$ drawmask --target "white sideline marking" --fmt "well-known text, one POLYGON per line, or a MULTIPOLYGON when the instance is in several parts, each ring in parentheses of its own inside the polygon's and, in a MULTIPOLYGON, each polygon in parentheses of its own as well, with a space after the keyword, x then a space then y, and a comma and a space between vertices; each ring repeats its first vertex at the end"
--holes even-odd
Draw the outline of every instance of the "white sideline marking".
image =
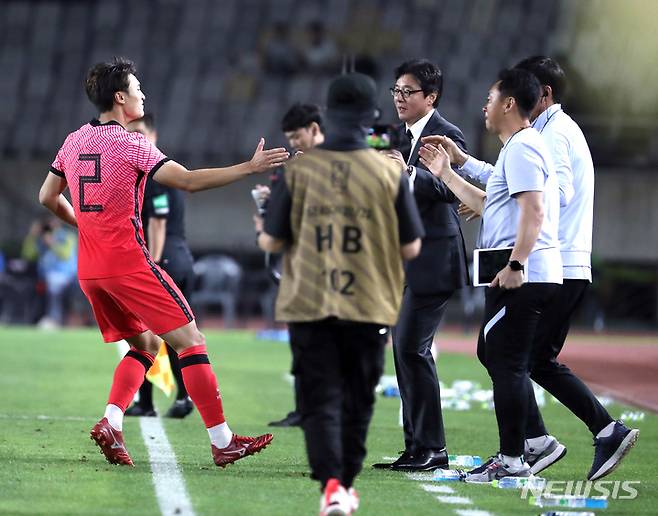
POLYGON ((140 426, 144 442, 148 451, 156 494, 160 512, 164 515, 173 515, 194 516, 194 511, 186 489, 185 482, 176 461, 176 457, 163 428, 160 418, 150 418, 140 417, 140 426))
POLYGON ((459 516, 493 516, 493 514, 489 512, 482 510, 463 509, 459 509, 454 512, 459 516))
POLYGON ((444 485, 422 484, 421 486, 424 491, 428 492, 446 494, 453 494, 456 492, 452 488, 444 485))
MULTIPOLYGON (((180 516, 194 516, 194 510, 185 486, 185 482, 177 463, 175 454, 169 442, 159 417, 152 418, 140 417, 139 419, 142 436, 148 452, 155 492, 160 511, 165 516, 173 515, 180 516)), ((121 358, 127 353, 130 347, 126 341, 118 341, 117 350, 121 358)))
POLYGON ((438 496, 436 497, 440 502, 448 504, 465 505, 472 505, 473 503, 469 498, 460 496, 438 496))
POLYGON ((22 415, 0 414, 0 419, 13 420, 33 420, 46 421, 50 420, 55 421, 92 421, 96 423, 97 419, 88 417, 70 416, 58 416, 36 415, 22 415))

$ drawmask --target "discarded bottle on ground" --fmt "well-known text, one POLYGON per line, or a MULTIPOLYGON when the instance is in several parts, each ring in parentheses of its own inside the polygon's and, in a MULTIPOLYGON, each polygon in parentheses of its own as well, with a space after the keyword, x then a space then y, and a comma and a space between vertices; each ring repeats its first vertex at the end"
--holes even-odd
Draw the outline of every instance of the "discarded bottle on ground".
POLYGON ((470 468, 477 467, 482 465, 482 460, 480 456, 464 455, 449 455, 449 464, 452 465, 461 467, 470 468))
POLYGON ((536 498, 531 498, 530 501, 531 505, 535 505, 541 507, 562 507, 579 508, 602 509, 606 509, 608 505, 607 497, 592 497, 570 496, 566 495, 556 496, 543 495, 536 498))
POLYGON ((546 482, 545 478, 530 476, 532 477, 522 477, 508 476, 498 480, 492 481, 492 486, 503 489, 517 489, 526 487, 530 489, 544 489, 546 482))
POLYGON ((458 470, 442 469, 438 469, 434 471, 433 481, 461 481, 465 479, 465 472, 458 470))

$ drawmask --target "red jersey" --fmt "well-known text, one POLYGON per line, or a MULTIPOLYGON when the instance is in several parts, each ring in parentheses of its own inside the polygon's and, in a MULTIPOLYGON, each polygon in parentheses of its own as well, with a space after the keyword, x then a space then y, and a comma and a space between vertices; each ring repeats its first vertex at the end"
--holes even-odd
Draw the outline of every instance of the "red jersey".
POLYGON ((169 159, 141 134, 128 132, 118 122, 112 121, 102 124, 96 119, 67 136, 49 171, 67 179, 79 231, 78 275, 80 279, 102 278, 123 275, 151 268, 152 262, 145 243, 140 216, 147 175, 152 174, 169 159))

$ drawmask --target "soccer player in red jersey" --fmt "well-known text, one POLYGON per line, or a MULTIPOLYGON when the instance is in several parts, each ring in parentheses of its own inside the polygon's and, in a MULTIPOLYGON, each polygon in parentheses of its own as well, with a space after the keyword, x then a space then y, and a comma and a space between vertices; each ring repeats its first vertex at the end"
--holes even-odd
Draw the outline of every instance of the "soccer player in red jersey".
POLYGON ((89 70, 86 79, 86 93, 101 115, 69 135, 57 155, 39 193, 40 202, 65 222, 77 227, 79 232, 78 274, 80 285, 90 302, 104 340, 110 342, 125 339, 132 347, 117 366, 104 416, 92 429, 91 436, 111 464, 134 465, 123 443, 122 426, 124 412, 141 384, 157 353, 161 337, 170 344, 179 355, 185 385, 208 430, 214 462, 221 467, 259 451, 272 441, 271 433, 256 437, 245 437, 232 433, 225 420, 217 382, 208 359, 204 336, 197 328, 190 306, 169 275, 153 261, 146 246, 140 216, 147 174, 162 184, 192 192, 224 186, 253 173, 280 166, 289 156, 284 148, 264 150, 264 139, 260 141, 250 161, 224 168, 189 170, 164 155, 140 133, 125 131, 126 124, 144 116, 144 98, 133 62, 116 57, 112 62, 98 64, 89 70), (71 194, 71 203, 62 195, 67 186, 71 194))

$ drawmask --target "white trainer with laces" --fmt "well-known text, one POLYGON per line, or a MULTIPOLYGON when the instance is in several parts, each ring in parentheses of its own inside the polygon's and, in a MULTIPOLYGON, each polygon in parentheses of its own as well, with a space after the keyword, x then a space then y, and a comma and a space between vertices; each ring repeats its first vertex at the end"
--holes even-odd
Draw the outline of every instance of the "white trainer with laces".
POLYGON ((499 454, 491 459, 484 465, 474 469, 467 473, 465 481, 469 483, 486 483, 504 478, 509 476, 516 477, 531 477, 532 475, 529 465, 525 462, 518 471, 514 471, 504 462, 499 454))
POLYGON ((355 511, 359 509, 360 499, 358 493, 353 487, 351 487, 347 490, 348 496, 349 494, 352 510, 352 512, 357 512, 355 511))
POLYGON ((561 459, 566 455, 567 451, 566 447, 559 442, 554 436, 547 436, 545 444, 541 449, 530 447, 526 441, 524 456, 531 469, 532 474, 536 475, 561 459))
POLYGON ((346 490, 337 479, 333 478, 327 482, 324 492, 321 497, 320 504, 320 516, 347 516, 352 514, 353 508, 352 499, 346 490))

